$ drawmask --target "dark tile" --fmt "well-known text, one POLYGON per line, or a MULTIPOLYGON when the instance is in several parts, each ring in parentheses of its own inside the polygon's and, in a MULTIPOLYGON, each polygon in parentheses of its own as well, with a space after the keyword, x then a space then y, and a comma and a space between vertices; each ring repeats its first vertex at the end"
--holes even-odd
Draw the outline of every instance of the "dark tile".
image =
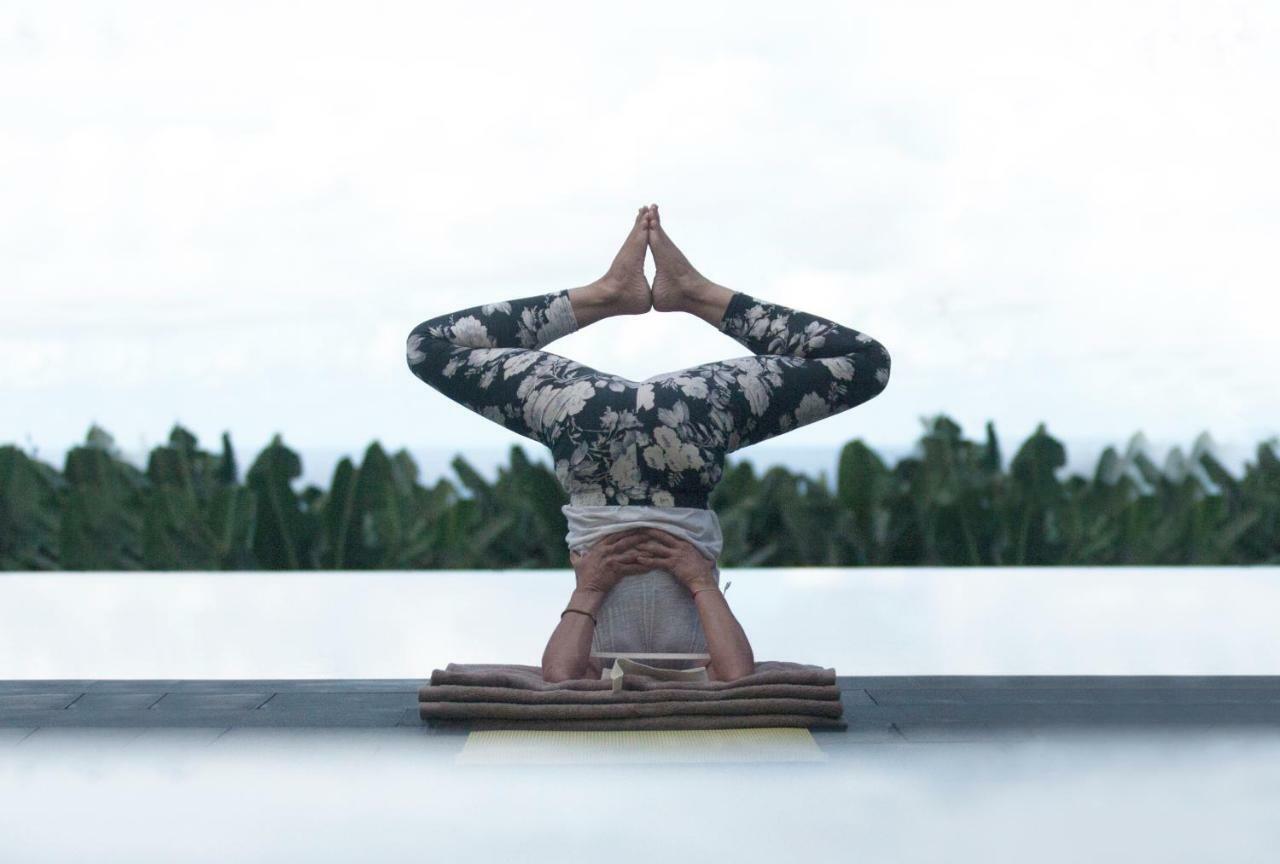
POLYGON ((50 693, 79 693, 88 689, 95 682, 91 680, 69 679, 34 679, 30 680, 0 680, 0 695, 20 695, 50 693))
POLYGON ((145 710, 164 696, 164 691, 116 692, 96 692, 92 691, 84 694, 68 706, 65 710, 85 713, 95 711, 123 709, 145 710))
POLYGON ((935 689, 1050 688, 1064 690, 1078 688, 1114 688, 1118 689, 1163 688, 1192 689, 1200 688, 1227 689, 1280 690, 1280 676, 1192 676, 1170 675, 1142 676, 1079 676, 1063 675, 1053 676, 923 675, 919 676, 843 676, 838 679, 840 688, 862 687, 869 690, 906 688, 935 689))
POLYGON ((164 693, 182 685, 183 681, 179 679, 102 679, 96 681, 85 690, 90 693, 130 693, 147 692, 164 693))
POLYGON ((275 688, 281 692, 310 692, 314 691, 329 692, 381 692, 392 693, 397 692, 409 694, 415 698, 419 688, 430 681, 429 676, 422 679, 309 679, 284 682, 275 688))
POLYGON ((398 725, 403 713, 401 709, 345 709, 337 708, 315 711, 290 709, 277 711, 231 708, 186 708, 154 709, 118 709, 78 712, 71 710, 17 712, 0 717, 0 727, 140 727, 165 727, 182 728, 208 726, 350 728, 391 727, 398 725))
POLYGON ((872 705, 876 704, 864 689, 849 689, 840 691, 841 702, 847 707, 859 705, 872 705))
POLYGON ((1034 727, 1007 726, 992 726, 984 724, 966 723, 940 723, 912 724, 899 724, 895 727, 907 743, 949 743, 1005 741, 1017 741, 1033 739, 1039 737, 1034 727))
POLYGON ((1156 688, 1080 687, 1060 688, 1037 685, 1022 687, 936 689, 932 688, 873 688, 868 691, 878 705, 905 705, 931 703, 977 704, 1012 704, 1107 705, 1132 704, 1180 705, 1203 704, 1280 704, 1280 692, 1260 689, 1226 689, 1210 687, 1168 687, 1156 688))
POLYGON ((1054 702, 1034 703, 964 703, 929 702, 879 706, 874 708, 856 707, 846 710, 848 720, 908 723, 960 722, 995 724, 1006 723, 1029 724, 1067 724, 1082 725, 1117 722, 1135 724, 1171 722, 1201 722, 1231 724, 1280 724, 1280 705, 1265 703, 1176 704, 1160 703, 1134 704, 1054 702))
POLYGON ((165 688, 173 692, 214 693, 255 692, 262 691, 283 693, 306 692, 360 693, 399 692, 416 694, 418 687, 430 680, 404 679, 193 679, 176 682, 165 688))
POLYGON ((45 710, 62 709, 75 700, 81 694, 77 692, 54 692, 52 693, 15 694, 0 694, 0 716, 13 712, 33 710, 45 710))
POLYGON ((219 711, 256 709, 274 695, 271 691, 243 692, 222 692, 206 693, 182 691, 169 691, 148 710, 160 712, 204 710, 219 711))
POLYGON ((196 711, 174 710, 163 712, 140 709, 104 709, 78 712, 74 710, 32 711, 0 718, 0 726, 9 727, 34 726, 42 728, 146 728, 165 727, 180 728, 204 726, 231 726, 247 715, 251 718, 253 713, 246 711, 196 711))
POLYGON ((240 712, 230 725, 252 727, 297 727, 325 728, 346 727, 350 728, 395 727, 401 719, 403 708, 351 708, 333 707, 321 710, 289 709, 271 711, 261 710, 240 712))
POLYGON ((261 707, 261 711, 298 710, 308 710, 323 711, 335 709, 350 710, 376 710, 389 708, 400 709, 417 706, 417 693, 372 691, 361 692, 341 691, 279 691, 261 707))

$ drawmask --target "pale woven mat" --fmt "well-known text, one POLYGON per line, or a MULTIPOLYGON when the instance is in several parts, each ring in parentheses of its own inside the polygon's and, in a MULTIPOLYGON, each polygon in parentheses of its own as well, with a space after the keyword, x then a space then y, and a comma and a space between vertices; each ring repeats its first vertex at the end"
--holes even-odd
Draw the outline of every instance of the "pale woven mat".
POLYGON ((748 728, 713 730, 621 730, 615 731, 483 730, 470 732, 462 749, 455 759, 456 764, 488 765, 541 764, 581 764, 763 762, 822 762, 828 759, 807 728, 748 728))

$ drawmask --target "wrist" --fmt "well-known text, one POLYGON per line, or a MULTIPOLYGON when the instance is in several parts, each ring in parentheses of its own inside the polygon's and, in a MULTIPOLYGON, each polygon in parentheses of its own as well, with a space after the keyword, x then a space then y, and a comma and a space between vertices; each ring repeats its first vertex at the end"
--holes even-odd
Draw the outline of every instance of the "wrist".
POLYGON ((690 591, 692 596, 696 596, 706 589, 718 591, 719 589, 717 584, 712 578, 699 578, 690 581, 687 586, 690 591))
POLYGON ((594 613, 598 611, 599 607, 603 604, 604 594, 598 590, 580 588, 573 591, 568 605, 594 613))

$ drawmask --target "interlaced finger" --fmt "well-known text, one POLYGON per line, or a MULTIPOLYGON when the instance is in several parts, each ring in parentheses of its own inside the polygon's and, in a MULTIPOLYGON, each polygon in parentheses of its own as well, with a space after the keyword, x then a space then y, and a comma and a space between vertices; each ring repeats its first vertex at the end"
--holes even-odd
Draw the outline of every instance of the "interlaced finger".
POLYGON ((650 540, 638 545, 636 549, 641 552, 653 555, 669 556, 677 554, 679 550, 667 545, 650 540))
POLYGON ((603 538, 600 542, 605 550, 611 550, 621 548, 625 548, 643 540, 645 536, 643 532, 639 530, 633 530, 624 532, 615 532, 603 538))
POLYGON ((680 548, 682 541, 668 532, 657 529, 650 529, 647 538, 650 541, 671 549, 676 549, 680 548))
POLYGON ((634 550, 623 550, 609 553, 606 559, 606 563, 613 566, 634 563, 640 559, 639 553, 634 550))

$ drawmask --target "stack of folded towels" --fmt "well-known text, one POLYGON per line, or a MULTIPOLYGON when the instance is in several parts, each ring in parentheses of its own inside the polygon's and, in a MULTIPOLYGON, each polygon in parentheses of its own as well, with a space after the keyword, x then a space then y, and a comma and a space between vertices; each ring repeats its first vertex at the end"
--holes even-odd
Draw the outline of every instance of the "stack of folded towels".
POLYGON ((579 679, 547 683, 539 666, 515 664, 448 664, 446 668, 433 670, 430 683, 419 688, 420 716, 432 726, 459 726, 471 729, 622 730, 671 730, 782 727, 847 730, 834 668, 783 661, 757 661, 753 673, 731 681, 712 681, 687 675, 672 675, 621 660, 600 679, 579 679))

